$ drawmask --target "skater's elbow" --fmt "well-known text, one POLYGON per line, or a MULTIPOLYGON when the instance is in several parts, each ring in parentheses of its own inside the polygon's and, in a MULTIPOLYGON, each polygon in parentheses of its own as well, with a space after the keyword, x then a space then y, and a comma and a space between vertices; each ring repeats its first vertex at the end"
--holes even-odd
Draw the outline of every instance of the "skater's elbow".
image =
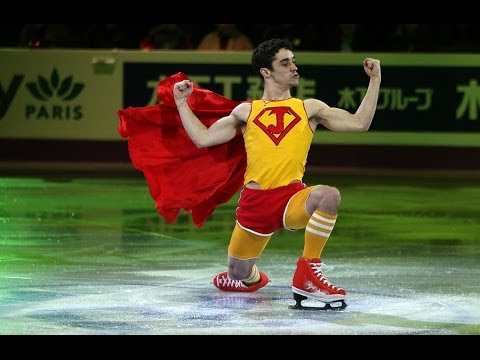
POLYGON ((208 147, 204 141, 192 139, 193 142, 197 148, 198 149, 200 149, 208 147))
POLYGON ((207 139, 196 139, 198 140, 193 140, 194 143, 197 148, 200 149, 211 147, 211 146, 216 145, 215 143, 207 139))

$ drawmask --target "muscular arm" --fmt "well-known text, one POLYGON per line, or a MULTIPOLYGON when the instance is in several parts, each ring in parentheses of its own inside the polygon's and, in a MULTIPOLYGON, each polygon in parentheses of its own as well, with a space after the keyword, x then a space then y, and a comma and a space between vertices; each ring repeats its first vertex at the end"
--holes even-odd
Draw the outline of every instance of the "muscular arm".
POLYGON ((381 73, 379 60, 368 58, 363 61, 364 70, 370 78, 369 85, 366 94, 354 115, 343 109, 331 107, 319 100, 313 99, 309 99, 305 100, 305 105, 309 118, 331 130, 339 132, 359 132, 368 130, 372 122, 376 109, 378 99, 381 80, 381 73))
POLYGON ((198 148, 202 148, 222 144, 234 138, 238 129, 246 122, 250 109, 250 104, 243 103, 234 108, 230 115, 221 118, 207 128, 191 110, 187 103, 187 99, 191 94, 193 90, 193 84, 188 79, 174 84, 174 96, 182 123, 187 133, 191 139, 198 148))

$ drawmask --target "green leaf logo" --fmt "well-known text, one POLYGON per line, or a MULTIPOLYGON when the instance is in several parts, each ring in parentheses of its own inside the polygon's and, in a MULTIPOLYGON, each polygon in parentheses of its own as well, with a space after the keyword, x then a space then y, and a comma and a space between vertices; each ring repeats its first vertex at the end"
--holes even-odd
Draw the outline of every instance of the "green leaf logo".
POLYGON ((72 75, 68 76, 62 80, 61 79, 56 68, 54 68, 50 76, 50 80, 49 80, 43 76, 39 75, 36 82, 29 82, 26 84, 27 88, 32 95, 34 97, 39 100, 44 101, 48 100, 54 96, 63 101, 70 101, 77 97, 81 92, 85 86, 85 84, 79 83, 75 83, 72 75))

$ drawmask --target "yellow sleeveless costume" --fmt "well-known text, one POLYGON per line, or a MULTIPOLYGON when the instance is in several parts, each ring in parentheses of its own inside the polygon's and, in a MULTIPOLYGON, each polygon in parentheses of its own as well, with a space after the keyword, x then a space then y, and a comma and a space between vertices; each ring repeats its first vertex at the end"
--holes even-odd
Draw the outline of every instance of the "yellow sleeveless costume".
POLYGON ((245 184, 251 181, 258 183, 262 189, 271 189, 287 185, 295 180, 301 181, 303 177, 308 153, 313 137, 313 133, 310 127, 302 99, 290 98, 285 100, 267 102, 262 100, 253 101, 250 115, 247 121, 244 139, 247 156, 247 168, 245 176, 245 184))

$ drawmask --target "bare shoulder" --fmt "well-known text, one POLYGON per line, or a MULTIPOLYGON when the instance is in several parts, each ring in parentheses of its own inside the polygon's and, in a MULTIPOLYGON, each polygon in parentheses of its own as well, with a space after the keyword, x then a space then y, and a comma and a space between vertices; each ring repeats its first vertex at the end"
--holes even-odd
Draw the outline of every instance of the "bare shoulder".
POLYGON ((237 121, 246 122, 251 111, 251 102, 242 102, 233 109, 231 115, 235 117, 237 121))
POLYGON ((324 109, 328 108, 329 106, 324 102, 320 100, 312 98, 308 98, 310 99, 306 99, 303 101, 306 112, 309 118, 316 116, 324 109))

